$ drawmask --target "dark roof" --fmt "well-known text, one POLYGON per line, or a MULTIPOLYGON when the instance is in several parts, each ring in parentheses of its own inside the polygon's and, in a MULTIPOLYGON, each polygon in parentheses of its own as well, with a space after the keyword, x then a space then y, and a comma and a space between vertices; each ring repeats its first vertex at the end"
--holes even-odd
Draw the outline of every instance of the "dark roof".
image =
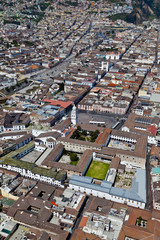
MULTIPOLYGON (((55 238, 52 239, 61 240, 65 240, 68 234, 68 232, 66 233, 65 229, 63 230, 62 231, 61 226, 50 222, 50 220, 52 217, 53 211, 54 211, 52 207, 51 201, 53 201, 55 187, 47 184, 41 183, 39 182, 31 191, 30 193, 25 196, 20 197, 8 210, 7 215, 18 221, 36 228, 37 230, 48 231, 48 236, 45 232, 36 239, 47 239, 49 234, 51 237, 53 232, 54 235, 55 233, 55 238), (59 235, 63 237, 59 238, 58 237, 59 235)), ((76 217, 78 213, 79 212, 74 210, 73 214, 77 214, 75 215, 76 217)), ((66 208, 66 212, 69 212, 71 210, 66 208)))
MULTIPOLYGON (((93 151, 89 150, 85 150, 80 159, 77 165, 72 165, 64 163, 58 162, 54 162, 53 160, 55 157, 54 150, 53 148, 53 153, 51 152, 53 154, 54 158, 51 156, 49 156, 49 160, 45 159, 42 164, 47 166, 61 169, 71 171, 82 173, 84 170, 89 160, 93 153, 93 151)), ((56 151, 56 155, 58 154, 57 149, 56 151)), ((58 143, 57 147, 59 145, 58 143)), ((62 143, 61 145, 63 146, 62 143)))
POLYGON ((30 138, 33 139, 33 138, 32 134, 27 134, 21 137, 16 140, 15 141, 16 144, 19 144, 26 140, 30 138))
POLYGON ((71 120, 72 119, 68 118, 67 119, 62 121, 54 126, 55 131, 56 130, 63 131, 64 129, 69 127, 70 125, 71 127, 71 120))
POLYGON ((66 143, 64 142, 68 143, 66 142, 76 144, 89 146, 93 148, 100 148, 103 146, 101 144, 97 144, 92 142, 87 142, 75 139, 67 138, 60 137, 57 139, 60 143, 60 141, 66 143))
POLYGON ((109 168, 112 168, 117 169, 119 165, 121 159, 117 157, 116 157, 114 158, 113 158, 110 164, 109 168))
POLYGON ((7 128, 12 128, 13 125, 20 125, 24 124, 28 121, 29 117, 29 116, 23 113, 17 113, 11 112, 13 113, 6 113, 5 117, 4 118, 4 127, 7 128))
POLYGON ((55 146, 55 147, 48 155, 44 160, 41 165, 45 165, 49 167, 54 167, 55 163, 54 165, 55 161, 54 163, 56 157, 58 156, 63 149, 63 147, 64 149, 63 144, 60 143, 55 146))
POLYGON ((0 138, 4 137, 7 136, 5 137, 10 136, 16 136, 23 135, 27 134, 27 131, 18 131, 16 132, 8 132, 2 133, 0 134, 0 138))

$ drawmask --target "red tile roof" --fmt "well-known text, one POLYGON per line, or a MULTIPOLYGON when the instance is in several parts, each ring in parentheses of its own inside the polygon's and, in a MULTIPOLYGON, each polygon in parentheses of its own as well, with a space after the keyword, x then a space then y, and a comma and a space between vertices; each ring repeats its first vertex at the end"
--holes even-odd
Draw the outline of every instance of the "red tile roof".
POLYGON ((66 108, 72 104, 72 102, 71 101, 67 101, 63 102, 65 101, 54 100, 48 99, 44 99, 43 102, 46 102, 47 104, 47 102, 52 105, 56 106, 60 106, 61 107, 66 108))
POLYGON ((87 217, 83 216, 79 225, 80 228, 86 226, 87 222, 89 217, 87 217))
POLYGON ((152 125, 148 127, 147 130, 148 131, 154 135, 152 136, 156 136, 157 130, 157 128, 153 125, 152 125))

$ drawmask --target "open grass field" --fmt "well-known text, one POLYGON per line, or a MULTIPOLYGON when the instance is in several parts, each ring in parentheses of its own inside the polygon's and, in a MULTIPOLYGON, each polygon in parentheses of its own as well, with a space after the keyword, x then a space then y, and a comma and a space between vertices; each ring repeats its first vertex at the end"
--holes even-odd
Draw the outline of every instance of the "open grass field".
POLYGON ((100 180, 104 180, 106 175, 109 168, 109 165, 111 164, 107 164, 102 162, 94 161, 92 161, 92 162, 86 174, 86 176, 92 177, 100 180))

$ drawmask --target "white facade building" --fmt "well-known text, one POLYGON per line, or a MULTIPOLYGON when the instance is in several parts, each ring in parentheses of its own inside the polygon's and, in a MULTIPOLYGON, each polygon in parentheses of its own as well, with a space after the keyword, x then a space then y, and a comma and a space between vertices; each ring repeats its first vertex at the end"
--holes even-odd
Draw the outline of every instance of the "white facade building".
POLYGON ((78 111, 75 105, 74 105, 71 112, 71 121, 73 125, 76 125, 78 122, 78 111))
POLYGON ((120 188, 112 187, 113 183, 111 182, 106 181, 102 181, 101 185, 98 185, 94 184, 93 178, 89 177, 73 175, 70 180, 69 184, 69 188, 86 194, 95 196, 96 197, 102 198, 116 202, 129 205, 130 206, 143 209, 145 208, 146 200, 146 175, 145 170, 137 168, 136 174, 136 178, 132 180, 132 185, 131 190, 127 190, 120 188))

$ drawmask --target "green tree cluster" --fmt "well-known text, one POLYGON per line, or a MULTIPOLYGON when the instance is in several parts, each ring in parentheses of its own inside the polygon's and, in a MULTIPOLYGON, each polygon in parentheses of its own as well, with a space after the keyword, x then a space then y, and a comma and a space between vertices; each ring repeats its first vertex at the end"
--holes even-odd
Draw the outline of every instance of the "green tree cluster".
POLYGON ((70 160, 73 161, 78 161, 79 159, 76 153, 70 153, 70 160))
POLYGON ((99 134, 99 131, 97 129, 95 132, 91 132, 90 135, 91 136, 90 140, 91 142, 95 142, 95 141, 99 134))

